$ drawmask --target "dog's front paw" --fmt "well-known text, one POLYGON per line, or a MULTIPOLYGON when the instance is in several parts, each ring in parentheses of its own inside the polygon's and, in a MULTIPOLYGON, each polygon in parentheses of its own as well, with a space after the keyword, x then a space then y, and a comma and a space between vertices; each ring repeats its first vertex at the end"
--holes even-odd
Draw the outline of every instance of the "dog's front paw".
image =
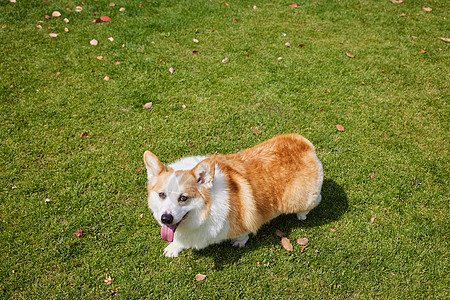
POLYGON ((178 257, 179 251, 180 253, 183 249, 183 247, 175 242, 172 242, 165 248, 163 254, 167 257, 173 258, 178 257))

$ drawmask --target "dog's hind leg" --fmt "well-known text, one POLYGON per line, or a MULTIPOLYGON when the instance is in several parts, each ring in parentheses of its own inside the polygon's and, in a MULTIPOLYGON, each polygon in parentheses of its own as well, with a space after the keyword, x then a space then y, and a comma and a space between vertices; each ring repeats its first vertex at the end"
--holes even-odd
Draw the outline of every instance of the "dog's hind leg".
POLYGON ((232 245, 236 247, 244 247, 247 242, 249 238, 249 234, 247 233, 244 234, 232 239, 231 240, 232 245))

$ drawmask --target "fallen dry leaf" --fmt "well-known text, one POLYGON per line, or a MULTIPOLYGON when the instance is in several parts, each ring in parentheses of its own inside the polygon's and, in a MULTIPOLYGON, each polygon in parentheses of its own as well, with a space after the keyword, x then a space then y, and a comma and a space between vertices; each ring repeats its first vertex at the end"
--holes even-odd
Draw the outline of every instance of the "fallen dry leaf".
POLYGON ((84 132, 80 135, 80 138, 84 138, 88 136, 88 134, 86 131, 84 132))
POLYGON ((107 285, 113 284, 112 283, 113 280, 114 282, 114 278, 112 278, 108 275, 106 275, 106 279, 104 280, 107 285))
POLYGON ((59 35, 55 33, 50 33, 49 36, 53 38, 57 37, 59 35))
POLYGON ((222 61, 222 63, 227 63, 229 60, 229 58, 224 58, 222 61))
POLYGON ((253 7, 254 10, 258 10, 258 8, 255 4, 253 7))
POLYGON ((292 45, 288 42, 286 42, 285 45, 286 47, 290 47, 292 45))
POLYGON ((372 217, 370 221, 370 224, 373 224, 375 221, 377 217, 372 217))
POLYGON ((140 172, 141 170, 141 168, 136 168, 135 170, 136 172, 140 172))
POLYGON ((198 40, 194 38, 193 41, 194 43, 198 43, 199 41, 198 40))
POLYGON ((343 132, 345 130, 343 126, 339 124, 337 124, 336 127, 339 131, 343 132))
POLYGON ((297 240, 297 244, 304 246, 306 246, 308 243, 308 239, 306 238, 300 238, 297 240))
POLYGON ((427 53, 427 51, 423 50, 421 50, 421 53, 427 53))
POLYGON ((183 104, 182 107, 184 110, 186 107, 186 105, 183 104))
POLYGON ((144 103, 143 108, 148 108, 152 107, 152 102, 149 102, 145 104, 144 103))
POLYGON ((422 6, 422 10, 427 12, 431 12, 433 10, 431 9, 433 8, 429 7, 422 6))
POLYGON ((399 4, 403 2, 403 0, 391 0, 391 2, 395 4, 399 4))
POLYGON ((194 54, 198 54, 198 51, 195 50, 191 52, 194 54))
POLYGON ((108 40, 112 42, 114 41, 114 38, 113 37, 109 37, 108 40))
POLYGON ((94 39, 93 38, 90 42, 91 45, 94 46, 98 45, 98 41, 94 39))
POLYGON ((104 79, 105 81, 109 81, 110 79, 110 77, 109 76, 105 76, 104 79))
POLYGON ((144 215, 143 214, 142 212, 139 217, 142 219, 144 215))
POLYGON ((282 237, 281 240, 282 245, 285 249, 289 251, 293 251, 293 247, 291 243, 288 238, 284 237, 282 237))
POLYGON ((305 245, 306 246, 302 246, 301 250, 301 254, 307 246, 305 245))
POLYGON ((37 25, 35 26, 39 29, 42 29, 42 26, 41 25, 37 25))
POLYGON ((111 18, 107 16, 102 16, 99 18, 102 22, 106 22, 111 21, 111 18))
POLYGON ((405 13, 403 13, 401 14, 399 15, 403 17, 407 16, 405 13))
POLYGON ((331 232, 335 232, 336 230, 332 228, 330 230, 331 232))
POLYGON ((64 22, 69 23, 70 22, 68 18, 64 18, 64 22))
POLYGON ((370 179, 374 179, 375 178, 375 174, 373 172, 370 176, 370 179))
POLYGON ((254 130, 253 133, 256 134, 260 133, 260 130, 254 130))
POLYGON ((354 58, 354 55, 350 54, 351 53, 346 53, 346 55, 350 58, 354 58))
POLYGON ((64 29, 65 32, 69 32, 69 30, 67 27, 65 28, 64 29))
POLYGON ((315 253, 319 253, 320 252, 317 248, 314 252, 315 253))
POLYGON ((195 277, 194 277, 196 281, 200 281, 204 280, 207 276, 203 274, 199 273, 200 274, 195 275, 195 277))
POLYGON ((99 60, 102 60, 103 58, 103 56, 97 56, 98 61, 99 60))
POLYGON ((75 236, 78 237, 82 236, 83 234, 83 230, 79 229, 81 230, 77 230, 75 233, 75 236))
POLYGON ((175 71, 173 67, 170 67, 169 70, 169 71, 172 75, 175 71))
POLYGON ((48 204, 51 200, 47 198, 46 200, 45 198, 45 204, 48 204))
POLYGON ((443 41, 448 42, 450 42, 450 38, 446 38, 443 37, 439 38, 443 41))
POLYGON ((121 12, 125 11, 127 9, 124 7, 122 7, 118 10, 121 12))
POLYGON ((84 7, 78 6, 75 8, 76 13, 77 12, 82 12, 83 8, 84 7))
POLYGON ((115 62, 114 65, 119 65, 121 63, 119 62, 115 62))
POLYGON ((296 4, 295 4, 288 5, 292 8, 296 8, 299 6, 296 4))
POLYGON ((282 237, 284 237, 284 233, 281 231, 277 229, 276 229, 275 233, 277 236, 281 238, 282 237))
POLYGON ((109 5, 110 7, 114 7, 115 5, 116 4, 111 2, 109 5))
POLYGON ((54 11, 52 14, 53 17, 60 17, 61 15, 62 14, 58 11, 54 11))

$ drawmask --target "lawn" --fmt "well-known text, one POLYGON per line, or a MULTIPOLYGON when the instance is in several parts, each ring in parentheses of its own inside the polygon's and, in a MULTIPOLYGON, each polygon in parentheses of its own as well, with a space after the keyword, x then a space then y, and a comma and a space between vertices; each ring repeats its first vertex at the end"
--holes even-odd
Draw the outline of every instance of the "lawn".
POLYGON ((0 256, 0 299, 107 298, 140 299, 144 298, 185 299, 245 298, 250 299, 434 298, 447 299, 450 295, 449 257, 450 225, 449 214, 449 43, 440 38, 450 38, 449 21, 450 4, 446 1, 408 0, 396 4, 388 0, 255 1, 181 0, 117 0, 114 7, 108 1, 6 0, 0 1, 0 256), (292 215, 281 216, 263 227, 241 250, 226 242, 200 250, 184 250, 176 260, 162 255, 166 243, 160 239, 160 229, 146 205, 146 173, 142 158, 144 150, 152 150, 165 164, 188 155, 236 152, 282 133, 299 132, 314 144, 325 173, 322 203, 301 223, 292 215), (293 252, 284 249, 275 230, 281 230, 293 245, 293 252), (309 240, 305 248, 295 242, 301 237, 309 240), (205 280, 196 281, 196 274, 206 274, 205 280), (100 16, 109 16, 109 22, 99 22, 100 16))

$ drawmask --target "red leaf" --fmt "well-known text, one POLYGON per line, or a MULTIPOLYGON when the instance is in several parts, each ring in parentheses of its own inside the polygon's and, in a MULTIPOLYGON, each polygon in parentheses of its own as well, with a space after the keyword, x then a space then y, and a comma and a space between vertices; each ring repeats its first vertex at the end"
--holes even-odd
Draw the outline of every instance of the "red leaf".
POLYGON ((111 21, 111 18, 107 16, 101 16, 100 19, 102 22, 106 22, 111 21))
POLYGON ((80 138, 84 138, 88 136, 88 133, 87 132, 83 132, 80 136, 80 138))
POLYGON ((295 4, 288 5, 292 8, 296 8, 299 6, 296 4, 295 4))
POLYGON ((79 229, 81 230, 77 230, 75 233, 75 236, 79 237, 83 235, 83 230, 79 229))

